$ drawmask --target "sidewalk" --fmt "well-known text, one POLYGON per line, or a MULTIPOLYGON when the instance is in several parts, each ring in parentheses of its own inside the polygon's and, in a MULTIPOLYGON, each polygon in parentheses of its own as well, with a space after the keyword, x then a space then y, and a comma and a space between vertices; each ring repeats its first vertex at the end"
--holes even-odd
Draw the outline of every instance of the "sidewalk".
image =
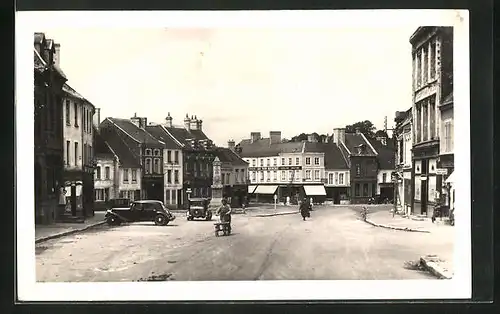
POLYGON ((95 216, 87 218, 84 223, 56 223, 48 225, 35 225, 35 243, 43 242, 44 241, 55 238, 81 231, 100 225, 105 223, 104 218, 105 212, 95 212, 95 216))
POLYGON ((433 224, 430 218, 413 217, 404 217, 398 214, 392 215, 392 212, 383 210, 384 211, 380 211, 370 212, 370 208, 368 212, 367 220, 372 222, 376 224, 394 228, 395 229, 403 229, 423 231, 434 232, 438 230, 438 229, 453 230, 453 226, 446 224, 444 219, 441 221, 439 217, 433 224))

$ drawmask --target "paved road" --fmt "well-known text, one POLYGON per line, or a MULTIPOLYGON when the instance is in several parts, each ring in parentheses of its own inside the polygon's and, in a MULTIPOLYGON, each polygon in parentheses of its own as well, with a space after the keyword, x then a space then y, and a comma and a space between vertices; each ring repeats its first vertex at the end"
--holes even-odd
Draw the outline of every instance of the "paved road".
POLYGON ((181 216, 169 226, 160 227, 147 223, 138 223, 116 227, 105 226, 98 230, 40 243, 36 247, 37 281, 129 281, 145 279, 151 276, 166 275, 172 280, 271 280, 286 279, 291 280, 308 279, 312 280, 325 279, 333 280, 348 279, 421 279, 432 278, 428 273, 403 268, 405 261, 417 260, 421 255, 439 252, 432 252, 435 241, 431 234, 403 232, 377 228, 360 221, 351 209, 338 207, 313 211, 310 220, 304 222, 299 215, 292 215, 261 218, 238 215, 233 216, 233 235, 226 237, 214 237, 213 222, 199 221, 188 222, 181 216))

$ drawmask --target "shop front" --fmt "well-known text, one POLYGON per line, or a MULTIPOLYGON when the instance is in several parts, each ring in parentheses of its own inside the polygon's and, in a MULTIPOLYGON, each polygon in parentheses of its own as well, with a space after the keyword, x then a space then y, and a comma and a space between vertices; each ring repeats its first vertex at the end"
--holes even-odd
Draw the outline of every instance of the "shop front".
POLYGON ((326 191, 324 185, 304 185, 303 187, 305 196, 308 200, 312 201, 313 204, 321 204, 325 202, 326 200, 326 191))

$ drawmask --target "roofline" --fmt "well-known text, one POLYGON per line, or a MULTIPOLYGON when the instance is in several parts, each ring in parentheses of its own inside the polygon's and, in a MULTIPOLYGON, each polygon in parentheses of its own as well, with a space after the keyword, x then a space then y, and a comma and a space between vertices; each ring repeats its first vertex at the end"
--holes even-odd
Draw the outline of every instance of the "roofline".
POLYGON ((248 165, 249 163, 242 159, 242 157, 240 156, 234 151, 228 148, 224 148, 227 149, 238 158, 242 161, 248 165))
POLYGON ((345 148, 349 155, 351 155, 351 152, 350 151, 343 141, 340 141, 340 142, 344 148, 345 148))
POLYGON ((366 141, 375 154, 376 155, 378 155, 378 153, 375 149, 370 142, 363 133, 360 133, 365 141, 366 141))
POLYGON ((159 125, 164 132, 169 136, 170 136, 171 139, 182 148, 186 147, 185 146, 185 144, 184 144, 179 141, 169 132, 165 126, 160 124, 161 125, 159 125))
POLYGON ((135 141, 140 144, 142 143, 128 133, 122 128, 116 124, 116 123, 111 120, 112 118, 107 117, 107 118, 104 119, 109 121, 116 127, 126 134, 135 141))
POLYGON ((33 47, 33 49, 35 53, 40 60, 44 66, 47 66, 47 64, 43 58, 41 56, 36 49, 36 48, 33 47))
POLYGON ((63 90, 64 93, 68 95, 70 96, 68 97, 80 99, 84 101, 88 104, 92 106, 95 112, 95 105, 94 105, 87 99, 82 95, 79 93, 66 82, 63 84, 74 92, 80 95, 81 97, 82 98, 73 95, 63 90))
POLYGON ((121 164, 121 163, 120 159, 116 153, 111 147, 108 143, 108 142, 103 139, 103 140, 105 144, 112 153, 116 159, 119 164, 121 164))

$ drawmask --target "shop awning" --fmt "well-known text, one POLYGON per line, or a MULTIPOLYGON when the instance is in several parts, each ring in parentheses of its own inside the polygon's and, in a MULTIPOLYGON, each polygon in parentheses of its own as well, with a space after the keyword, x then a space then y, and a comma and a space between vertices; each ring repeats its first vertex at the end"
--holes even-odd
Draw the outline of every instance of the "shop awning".
POLYGON ((253 194, 257 187, 256 185, 249 185, 248 188, 248 194, 253 194))
POLYGON ((276 191, 278 187, 279 186, 273 185, 258 185, 254 193, 257 194, 274 194, 276 191))
POLYGON ((447 183, 454 183, 454 172, 452 172, 445 181, 447 183))
POLYGON ((326 196, 326 191, 323 185, 305 185, 304 188, 305 194, 308 196, 326 196))

